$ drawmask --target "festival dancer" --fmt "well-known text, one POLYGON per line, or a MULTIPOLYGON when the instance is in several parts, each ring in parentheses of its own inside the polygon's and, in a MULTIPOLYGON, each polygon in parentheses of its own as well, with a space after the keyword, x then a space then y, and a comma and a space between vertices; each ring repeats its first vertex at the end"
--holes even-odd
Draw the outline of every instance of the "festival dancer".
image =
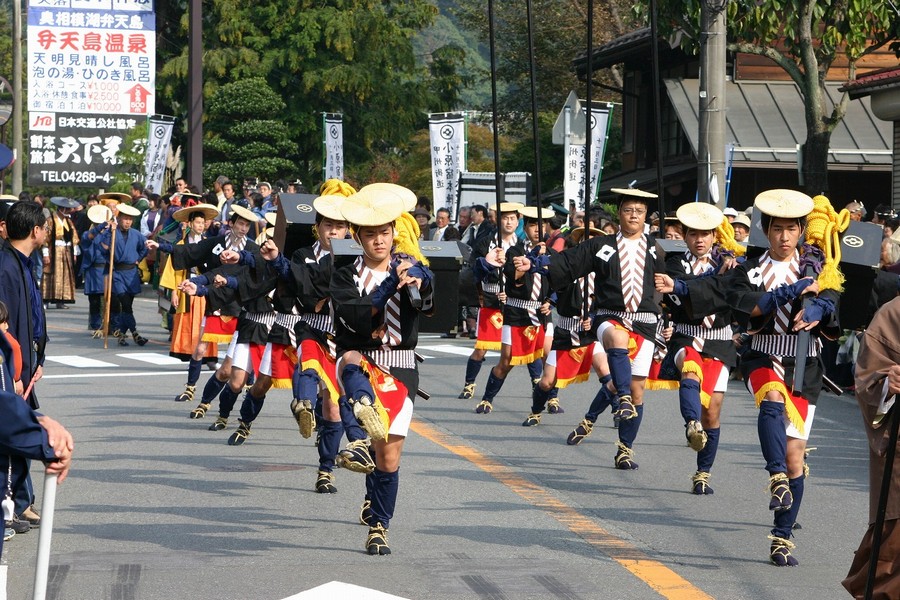
POLYGON ((524 231, 527 240, 515 244, 505 251, 499 247, 494 248, 484 259, 477 262, 475 267, 480 271, 486 267, 498 272, 503 271, 505 289, 501 297, 504 302, 502 310, 503 320, 501 339, 501 355, 497 364, 491 370, 482 399, 474 410, 478 414, 490 414, 493 400, 502 387, 506 377, 514 365, 527 364, 533 387, 537 386, 543 369, 544 326, 551 309, 547 300, 549 289, 540 273, 517 269, 513 261, 517 257, 523 257, 531 252, 543 253, 545 248, 541 242, 541 233, 538 228, 537 211, 541 210, 545 219, 553 215, 552 210, 535 207, 518 207, 516 212, 507 212, 501 203, 500 231, 514 230, 520 213, 525 219, 524 231))
POLYGON ((753 209, 761 214, 761 225, 768 238, 769 249, 756 259, 749 259, 723 276, 696 279, 684 283, 692 306, 732 305, 737 321, 752 334, 748 349, 741 357, 740 370, 759 408, 758 431, 762 452, 769 475, 770 508, 774 513, 769 559, 775 566, 795 566, 799 564, 791 551, 796 547, 790 540, 804 494, 805 452, 824 375, 820 352, 822 345, 820 337, 835 337, 840 334, 836 319, 839 294, 843 279, 831 244, 836 225, 849 220, 840 218, 823 195, 813 198, 792 190, 769 190, 756 196, 753 209), (791 386, 798 357, 805 360, 805 370, 802 375, 802 392, 791 386), (798 344, 803 331, 811 332, 808 344, 801 348, 798 344))
POLYGON ((720 209, 708 203, 690 203, 679 208, 676 214, 683 229, 688 251, 666 255, 666 274, 656 274, 657 291, 667 294, 675 330, 667 346, 680 375, 679 394, 680 410, 685 423, 685 433, 689 446, 697 452, 697 469, 692 478, 692 493, 698 495, 714 494, 713 488, 709 484, 710 472, 715 459, 719 442, 721 406, 727 389, 730 369, 734 368, 737 358, 731 325, 733 320, 731 308, 724 306, 711 308, 707 305, 690 303, 690 298, 678 294, 684 287, 681 282, 717 275, 737 265, 734 254, 742 255, 745 248, 734 242, 733 230, 720 209))
POLYGON ((357 261, 334 270, 330 289, 335 314, 334 325, 338 357, 337 370, 343 391, 360 422, 372 438, 376 467, 366 478, 367 494, 359 520, 370 527, 365 545, 369 555, 391 554, 387 536, 398 494, 400 457, 413 413, 413 399, 419 387, 415 348, 417 341, 419 312, 429 314, 433 308, 432 274, 425 264, 413 240, 404 248, 395 248, 394 224, 405 211, 405 203, 396 195, 376 189, 362 190, 344 201, 341 210, 364 254, 357 261))

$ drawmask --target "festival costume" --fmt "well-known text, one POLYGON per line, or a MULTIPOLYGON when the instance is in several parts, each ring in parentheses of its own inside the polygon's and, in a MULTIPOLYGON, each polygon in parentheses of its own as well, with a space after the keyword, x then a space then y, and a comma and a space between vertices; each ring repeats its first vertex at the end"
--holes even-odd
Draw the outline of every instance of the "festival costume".
POLYGON ((93 226, 82 235, 80 246, 82 257, 81 269, 83 281, 83 292, 88 297, 89 305, 89 320, 88 327, 98 338, 102 333, 103 322, 102 305, 108 264, 106 256, 96 239, 104 228, 102 224, 93 226))
POLYGON ((591 238, 550 258, 548 271, 552 287, 560 290, 568 283, 595 272, 595 298, 591 311, 595 313, 596 337, 599 341, 607 327, 616 327, 629 333, 629 348, 607 348, 607 353, 612 380, 616 388, 616 396, 621 403, 618 450, 615 461, 618 469, 636 469, 632 448, 642 419, 643 407, 632 403, 630 393, 632 377, 646 377, 649 372, 659 316, 659 308, 654 301, 654 277, 656 262, 656 251, 645 234, 634 240, 627 240, 620 234, 591 238))
POLYGON ((78 248, 79 239, 72 221, 68 215, 63 215, 58 210, 53 212, 48 222, 50 229, 46 244, 43 250, 44 255, 49 257, 49 267, 41 281, 41 291, 44 303, 69 304, 75 302, 75 277, 74 268, 76 253, 81 252, 78 248))
MULTIPOLYGON (((836 319, 839 294, 834 288, 835 275, 841 277, 835 266, 816 246, 805 244, 785 261, 775 260, 767 250, 761 256, 747 260, 723 276, 697 279, 686 283, 693 306, 716 307, 731 306, 739 323, 752 334, 748 349, 742 354, 740 368, 748 389, 753 395, 760 410, 757 425, 761 448, 769 474, 770 510, 774 511, 774 526, 771 532, 770 561, 779 566, 794 566, 799 563, 791 554, 794 544, 790 541, 804 491, 804 475, 791 479, 787 475, 787 438, 808 440, 818 397, 822 388, 824 371, 820 354, 822 344, 820 336, 835 338, 840 334, 836 319), (819 310, 819 324, 811 333, 808 348, 798 349, 798 333, 793 331, 794 318, 803 307, 802 293, 809 281, 800 281, 804 276, 819 280, 821 290, 807 310, 819 310), (807 355, 802 396, 793 391, 794 368, 798 351, 807 355), (784 403, 765 400, 770 391, 778 392, 784 403), (750 315, 756 308, 764 314, 758 317, 750 315)), ((824 197, 811 198, 788 190, 790 215, 776 218, 795 219, 811 212, 815 201, 815 213, 827 213, 831 206, 824 197)), ((812 215, 805 235, 811 239, 815 233, 812 215)), ((774 190, 757 196, 757 205, 763 196, 783 190, 774 190)))
POLYGON ((138 264, 147 254, 146 239, 138 230, 131 228, 126 231, 119 229, 116 233, 114 257, 110 259, 110 251, 112 236, 112 230, 108 228, 98 237, 99 244, 113 269, 109 330, 119 339, 119 345, 124 346, 128 344, 124 339, 130 330, 136 343, 142 346, 148 342, 137 331, 133 308, 134 297, 140 293, 142 283, 138 264))

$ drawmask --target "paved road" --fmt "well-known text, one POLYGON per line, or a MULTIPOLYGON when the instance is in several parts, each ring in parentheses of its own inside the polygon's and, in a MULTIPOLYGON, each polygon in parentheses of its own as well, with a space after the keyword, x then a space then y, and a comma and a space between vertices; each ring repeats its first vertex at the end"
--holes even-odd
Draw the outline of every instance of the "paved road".
MULTIPOLYGON (((741 386, 732 383, 723 413, 722 443, 713 475, 714 496, 697 497, 687 493, 696 455, 686 447, 674 392, 651 392, 636 449, 640 470, 623 473, 612 468, 615 434, 607 414, 582 446, 567 447, 564 438, 581 417, 597 384, 575 386, 561 395, 566 414, 546 416, 538 428, 520 427, 530 405, 530 385, 523 367, 513 371, 490 416, 474 415, 474 401, 457 400, 469 342, 423 339, 423 384, 433 399, 417 402, 415 422, 404 452, 399 501, 390 533, 392 557, 368 557, 363 550, 366 529, 355 523, 364 485, 360 475, 337 472, 337 495, 314 494, 316 449, 297 434, 286 391, 274 390, 246 445, 231 448, 224 443, 234 426, 218 434, 205 430, 211 419, 188 420, 189 406, 171 401, 184 384, 184 366, 152 363, 167 351, 149 300, 136 301, 143 333, 154 339, 150 346, 106 349, 87 336, 85 302, 65 311, 49 310, 51 342, 46 379, 39 384, 46 412, 64 422, 76 437, 76 461, 70 479, 59 490, 48 599, 242 599, 281 600, 335 580, 410 599, 682 598, 822 600, 847 597, 840 585, 865 526, 867 501, 866 452, 854 399, 824 395, 817 413, 809 478, 797 538, 800 568, 781 570, 767 564, 770 517, 751 399, 741 386), (101 361, 107 365, 75 366, 67 356, 101 361)), ((37 536, 34 532, 14 538, 5 548, 10 600, 29 598, 37 536)), ((331 589, 328 599, 365 598, 362 592, 331 589)))

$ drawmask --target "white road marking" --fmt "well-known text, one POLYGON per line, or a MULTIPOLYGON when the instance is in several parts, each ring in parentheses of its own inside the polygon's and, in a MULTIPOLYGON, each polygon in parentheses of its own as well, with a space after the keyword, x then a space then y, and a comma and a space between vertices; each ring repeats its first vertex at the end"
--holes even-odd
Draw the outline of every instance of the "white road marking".
POLYGON ((117 368, 118 365, 100 360, 74 355, 62 355, 58 356, 47 356, 46 360, 61 364, 66 366, 80 368, 117 368))
POLYGON ((336 581, 332 581, 284 599, 282 600, 333 600, 336 598, 352 598, 355 600, 407 600, 402 597, 355 585, 336 581))
POLYGON ((117 356, 142 362, 146 362, 152 364, 160 366, 171 365, 187 365, 187 363, 166 354, 149 352, 141 352, 139 353, 125 353, 117 354, 117 356))
MULTIPOLYGON (((468 357, 472 352, 472 348, 461 346, 448 344, 444 345, 418 345, 416 350, 424 350, 468 357)), ((489 351, 485 354, 487 358, 495 358, 500 356, 500 353, 495 351, 489 351)))
POLYGON ((66 379, 89 378, 111 378, 134 377, 155 377, 171 375, 185 376, 185 370, 174 370, 172 371, 138 372, 95 373, 72 374, 62 375, 44 375, 41 379, 66 379))

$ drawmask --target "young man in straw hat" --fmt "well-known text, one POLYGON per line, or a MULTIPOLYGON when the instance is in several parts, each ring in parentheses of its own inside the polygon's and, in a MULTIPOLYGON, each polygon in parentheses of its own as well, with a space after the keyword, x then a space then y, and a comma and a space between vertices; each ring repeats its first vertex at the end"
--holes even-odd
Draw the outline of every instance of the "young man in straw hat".
POLYGON ((350 223, 354 239, 361 245, 363 254, 352 263, 335 270, 331 278, 330 292, 334 310, 335 340, 338 355, 337 370, 342 389, 358 418, 373 440, 376 468, 366 476, 367 494, 359 520, 370 527, 365 548, 370 555, 391 554, 386 536, 398 494, 400 457, 413 412, 413 399, 418 388, 418 374, 414 350, 417 342, 419 312, 429 313, 433 307, 432 273, 422 262, 415 240, 408 240, 405 248, 396 247, 395 223, 406 211, 405 203, 399 196, 378 188, 361 191, 347 198, 341 206, 342 215, 350 223), (414 305, 406 288, 418 288, 422 303, 414 305))
POLYGON ((692 306, 732 306, 739 323, 746 326, 752 335, 748 349, 742 356, 740 367, 745 381, 759 408, 758 431, 762 451, 769 474, 770 510, 774 511, 774 526, 771 532, 770 561, 777 566, 797 566, 798 562, 791 552, 795 545, 790 540, 804 493, 806 446, 815 412, 815 405, 823 384, 823 366, 819 357, 822 335, 835 336, 840 333, 836 320, 840 275, 833 256, 826 256, 815 246, 800 243, 804 236, 822 245, 817 234, 823 215, 837 216, 824 197, 814 200, 801 192, 779 189, 762 192, 755 198, 754 209, 760 211, 762 227, 768 238, 769 248, 761 256, 746 261, 723 276, 693 280, 685 283, 692 306), (795 362, 799 352, 807 355, 801 395, 793 387, 795 362), (808 348, 798 349, 798 333, 804 330, 812 332, 808 348), (817 228, 808 227, 808 217, 816 210, 817 228), (808 305, 804 306, 805 296, 811 297, 808 305), (820 273, 814 276, 803 276, 808 273, 820 273))
POLYGON ((685 433, 689 446, 697 452, 697 470, 692 479, 692 493, 699 495, 713 494, 713 490, 708 484, 719 441, 721 405, 728 385, 729 370, 735 366, 737 358, 731 326, 733 319, 731 309, 724 305, 711 310, 707 305, 690 303, 690 298, 685 295, 684 282, 721 273, 736 265, 733 252, 739 247, 731 241, 726 243, 730 251, 718 243, 717 229, 724 226, 725 217, 721 210, 710 204, 696 202, 681 206, 676 214, 684 230, 688 250, 682 253, 670 253, 666 259, 666 274, 656 274, 657 291, 666 294, 675 331, 667 346, 680 375, 679 394, 680 410, 685 423, 685 433))
MULTIPOLYGON (((545 249, 537 222, 538 210, 542 211, 542 218, 548 219, 553 216, 552 210, 535 207, 523 207, 519 205, 517 212, 525 218, 524 229, 526 240, 515 244, 504 252, 498 248, 488 255, 484 262, 499 271, 503 272, 505 300, 502 311, 503 317, 501 354, 497 364, 491 370, 482 400, 475 408, 475 413, 486 414, 492 412, 493 399, 502 387, 508 374, 514 366, 523 364, 530 365, 529 373, 533 368, 532 383, 535 387, 543 370, 543 347, 545 335, 544 327, 551 308, 547 300, 550 288, 540 273, 517 269, 514 260, 532 253, 543 253, 545 249)), ((501 203, 501 229, 507 229, 517 222, 517 214, 503 211, 504 207, 501 203)), ((553 412, 563 412, 555 402, 553 412)))
POLYGON ((98 238, 109 226, 113 213, 107 206, 98 204, 86 210, 88 218, 93 225, 82 234, 80 245, 82 253, 82 263, 81 267, 84 285, 83 290, 89 301, 89 322, 88 327, 92 332, 94 339, 103 336, 103 328, 102 302, 105 286, 106 273, 108 268, 106 258, 98 242, 98 238))
POLYGON ((553 289, 560 289, 593 271, 596 275, 595 297, 592 308, 595 318, 596 336, 606 351, 610 372, 620 406, 617 451, 614 460, 616 468, 626 470, 638 469, 632 448, 642 419, 644 384, 650 369, 655 344, 659 310, 654 297, 655 292, 653 278, 657 265, 656 251, 644 230, 649 204, 657 195, 630 188, 614 189, 618 196, 620 230, 618 234, 593 238, 577 246, 539 262, 538 268, 546 269, 553 289))
POLYGON ((133 310, 134 297, 141 292, 141 277, 138 265, 147 254, 147 242, 141 232, 131 227, 135 219, 141 215, 139 210, 127 204, 117 204, 114 209, 117 213, 116 217, 117 227, 114 252, 114 256, 110 256, 112 241, 112 230, 108 228, 100 235, 98 242, 113 271, 109 326, 113 336, 117 337, 119 346, 127 346, 126 336, 130 330, 134 340, 141 347, 149 341, 138 333, 133 310))

